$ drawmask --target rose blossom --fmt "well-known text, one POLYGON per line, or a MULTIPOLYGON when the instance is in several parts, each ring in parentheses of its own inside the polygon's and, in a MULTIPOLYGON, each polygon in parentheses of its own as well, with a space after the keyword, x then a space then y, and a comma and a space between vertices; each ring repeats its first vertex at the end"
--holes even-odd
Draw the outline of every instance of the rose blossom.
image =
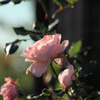
POLYGON ((63 91, 65 91, 66 88, 72 85, 72 80, 76 80, 76 76, 74 71, 74 67, 72 65, 68 64, 67 69, 66 69, 59 74, 58 79, 61 85, 63 91))
POLYGON ((25 50, 24 51, 22 55, 21 56, 26 58, 25 61, 32 62, 34 63, 27 69, 26 73, 27 75, 29 71, 34 75, 37 77, 43 76, 41 75, 44 74, 46 71, 51 62, 51 60, 52 60, 56 57, 58 56, 56 55, 64 51, 68 45, 69 41, 68 43, 68 40, 64 40, 60 45, 61 39, 61 35, 59 34, 55 34, 57 35, 46 35, 40 40, 36 42, 32 45, 28 46, 29 47, 25 50))
POLYGON ((0 94, 3 95, 3 99, 6 100, 19 100, 17 90, 17 84, 14 80, 9 77, 10 78, 5 78, 6 83, 1 86, 1 89, 0 94))

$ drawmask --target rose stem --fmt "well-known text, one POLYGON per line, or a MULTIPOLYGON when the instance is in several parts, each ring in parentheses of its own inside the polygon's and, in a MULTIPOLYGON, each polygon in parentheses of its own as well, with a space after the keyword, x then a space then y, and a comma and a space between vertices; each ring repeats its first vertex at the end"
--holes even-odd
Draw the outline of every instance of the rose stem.
POLYGON ((51 66, 51 68, 54 73, 56 76, 57 78, 58 76, 52 65, 52 63, 50 64, 51 66))
POLYGON ((46 6, 44 2, 42 1, 44 0, 37 0, 41 5, 45 13, 46 14, 47 14, 49 22, 51 22, 51 18, 48 11, 46 6))

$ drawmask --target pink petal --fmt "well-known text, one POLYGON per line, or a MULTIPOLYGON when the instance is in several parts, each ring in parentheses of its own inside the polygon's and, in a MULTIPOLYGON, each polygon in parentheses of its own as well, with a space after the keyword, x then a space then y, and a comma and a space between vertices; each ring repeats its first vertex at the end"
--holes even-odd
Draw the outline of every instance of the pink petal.
POLYGON ((49 41, 47 43, 49 46, 54 45, 58 48, 60 47, 61 35, 59 34, 55 34, 57 35, 52 35, 53 38, 49 41))
POLYGON ((27 49, 30 51, 32 50, 33 46, 34 45, 29 45, 27 49))
POLYGON ((19 55, 25 58, 28 58, 29 56, 29 51, 28 50, 24 50, 23 53, 24 54, 19 55))
POLYGON ((44 37, 41 42, 42 42, 42 45, 38 45, 40 46, 39 49, 41 47, 40 51, 43 47, 43 44, 44 46, 45 44, 46 48, 50 46, 55 45, 58 49, 60 47, 61 35, 59 34, 55 34, 57 35, 50 35, 44 36, 44 37))
POLYGON ((71 76, 71 80, 76 80, 77 79, 74 69, 73 65, 69 64, 68 64, 67 68, 69 69, 69 72, 71 76))
POLYGON ((60 46, 60 48, 58 53, 62 52, 66 49, 69 44, 69 41, 68 40, 64 40, 60 46))
POLYGON ((48 67, 50 64, 51 60, 43 62, 35 62, 27 69, 26 73, 27 75, 29 71, 34 75, 37 77, 41 77, 46 71, 48 67))
POLYGON ((63 74, 65 73, 61 72, 58 77, 58 79, 61 85, 62 83, 63 85, 63 83, 65 76, 63 74))
POLYGON ((57 58, 53 60, 59 65, 62 66, 67 62, 65 58, 57 58))
POLYGON ((59 38, 60 42, 61 40, 61 34, 56 34, 57 38, 59 38))
POLYGON ((34 60, 32 59, 26 58, 25 61, 28 62, 34 62, 34 60))
POLYGON ((41 41, 43 44, 49 42, 50 42, 50 40, 56 41, 54 40, 57 39, 60 41, 61 41, 61 34, 56 34, 54 35, 45 35, 41 41))
POLYGON ((32 49, 34 45, 30 45, 27 47, 28 48, 23 51, 23 54, 19 55, 21 56, 28 59, 33 58, 34 54, 34 51, 33 53, 32 49))
POLYGON ((67 65, 67 69, 73 70, 74 72, 74 68, 73 65, 69 64, 67 65))
POLYGON ((51 59, 56 56, 57 51, 57 47, 56 49, 55 45, 51 45, 53 46, 49 46, 45 51, 45 52, 40 53, 35 56, 33 60, 38 61, 46 61, 50 59, 51 59))

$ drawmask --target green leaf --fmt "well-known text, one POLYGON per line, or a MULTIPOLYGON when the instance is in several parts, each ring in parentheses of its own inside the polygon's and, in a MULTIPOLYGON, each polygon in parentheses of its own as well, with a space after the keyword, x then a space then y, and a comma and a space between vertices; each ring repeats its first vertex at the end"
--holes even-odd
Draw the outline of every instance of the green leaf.
POLYGON ((22 27, 18 27, 20 28, 13 28, 16 34, 19 35, 25 36, 26 35, 30 35, 31 39, 35 41, 39 40, 40 38, 41 40, 41 33, 37 32, 36 30, 32 31, 27 30, 22 27))
POLYGON ((45 27, 44 23, 36 22, 35 25, 34 29, 39 33, 44 33, 46 30, 46 25, 45 27))
POLYGON ((27 35, 34 35, 34 32, 25 30, 23 27, 19 27, 17 28, 13 28, 13 29, 16 33, 18 35, 24 35, 22 36, 27 35))
POLYGON ((6 43, 4 47, 4 52, 5 50, 6 55, 12 54, 16 52, 21 42, 21 41, 25 41, 27 40, 17 40, 19 39, 15 40, 14 42, 6 43))
POLYGON ((10 2, 10 0, 2 0, 1 2, 0 0, 0 5, 2 5, 6 4, 10 2))
POLYGON ((16 51, 18 48, 20 44, 20 41, 18 40, 13 41, 15 42, 7 43, 5 45, 4 50, 6 54, 6 55, 13 54, 15 51, 16 53, 16 51))
POLYGON ((13 4, 17 4, 21 3, 22 0, 12 0, 9 2, 15 3, 13 4))
POLYGON ((54 61, 52 61, 52 66, 51 68, 54 74, 53 73, 54 77, 57 77, 59 72, 60 72, 61 66, 59 66, 57 63, 54 62, 54 61), (53 67, 53 68, 52 68, 53 67))
POLYGON ((79 75, 80 79, 82 77, 87 77, 89 75, 93 74, 93 70, 94 71, 96 66, 96 62, 95 61, 91 61, 91 62, 87 64, 84 66, 82 66, 82 68, 80 72, 79 71, 79 75))
POLYGON ((72 45, 68 53, 69 55, 69 57, 71 57, 78 53, 80 51, 82 44, 81 40, 79 41, 78 41, 72 44, 72 45))
POLYGON ((52 65, 56 68, 55 69, 61 68, 60 64, 59 66, 55 61, 52 61, 52 65))
POLYGON ((23 0, 2 0, 1 2, 0 0, 0 5, 3 5, 8 3, 11 2, 14 4, 18 4, 23 0))
POLYGON ((69 3, 66 2, 66 0, 53 0, 54 3, 59 6, 63 6, 69 3))
POLYGON ((54 93, 58 96, 62 96, 66 93, 64 91, 60 90, 54 90, 54 93))
POLYGON ((51 91, 48 89, 43 89, 41 94, 40 94, 36 96, 31 95, 27 96, 27 99, 32 100, 44 100, 44 98, 50 96, 51 95, 51 91))
POLYGON ((69 100, 67 93, 66 95, 65 93, 62 97, 61 96, 59 100, 69 100))
POLYGON ((78 0, 66 0, 67 2, 72 3, 78 2, 78 0))
POLYGON ((30 36, 32 40, 37 41, 41 39, 41 37, 37 35, 33 36, 30 36))
POLYGON ((58 5, 58 6, 62 6, 61 1, 59 0, 54 0, 52 1, 58 5))
POLYGON ((42 95, 45 96, 50 96, 51 94, 50 93, 42 92, 42 95))
POLYGON ((57 81, 55 84, 54 89, 58 90, 62 90, 62 87, 60 86, 60 82, 57 81))
POLYGON ((41 95, 46 96, 50 96, 51 95, 51 91, 48 89, 43 89, 41 95))
POLYGON ((88 53, 92 48, 90 47, 85 47, 87 48, 83 48, 79 51, 78 55, 81 56, 86 56, 88 53))

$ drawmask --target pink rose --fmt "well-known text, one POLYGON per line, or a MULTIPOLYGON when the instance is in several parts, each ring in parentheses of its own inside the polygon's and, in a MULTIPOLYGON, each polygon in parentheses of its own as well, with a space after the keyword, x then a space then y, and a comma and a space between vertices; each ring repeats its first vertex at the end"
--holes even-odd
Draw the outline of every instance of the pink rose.
POLYGON ((3 95, 3 99, 6 100, 19 100, 17 90, 17 83, 9 77, 10 78, 5 78, 6 83, 1 86, 1 89, 0 94, 3 95))
POLYGON ((33 62, 33 64, 27 69, 26 73, 27 75, 29 71, 34 75, 37 77, 43 76, 41 75, 44 74, 46 71, 51 62, 51 60, 52 60, 56 57, 58 56, 56 55, 64 51, 68 45, 69 41, 68 43, 68 40, 63 41, 62 44, 60 44, 61 40, 61 35, 59 34, 55 34, 57 35, 46 35, 40 40, 36 42, 32 45, 28 46, 29 47, 25 50, 24 51, 22 55, 21 56, 26 58, 25 61, 33 62))
POLYGON ((66 88, 72 85, 72 80, 76 80, 76 76, 74 71, 74 67, 73 66, 69 64, 67 67, 67 69, 66 69, 59 74, 58 79, 61 85, 63 91, 65 91, 66 88))
POLYGON ((12 87, 17 89, 17 84, 14 80, 9 77, 7 78, 5 78, 6 84, 13 86, 12 87))

